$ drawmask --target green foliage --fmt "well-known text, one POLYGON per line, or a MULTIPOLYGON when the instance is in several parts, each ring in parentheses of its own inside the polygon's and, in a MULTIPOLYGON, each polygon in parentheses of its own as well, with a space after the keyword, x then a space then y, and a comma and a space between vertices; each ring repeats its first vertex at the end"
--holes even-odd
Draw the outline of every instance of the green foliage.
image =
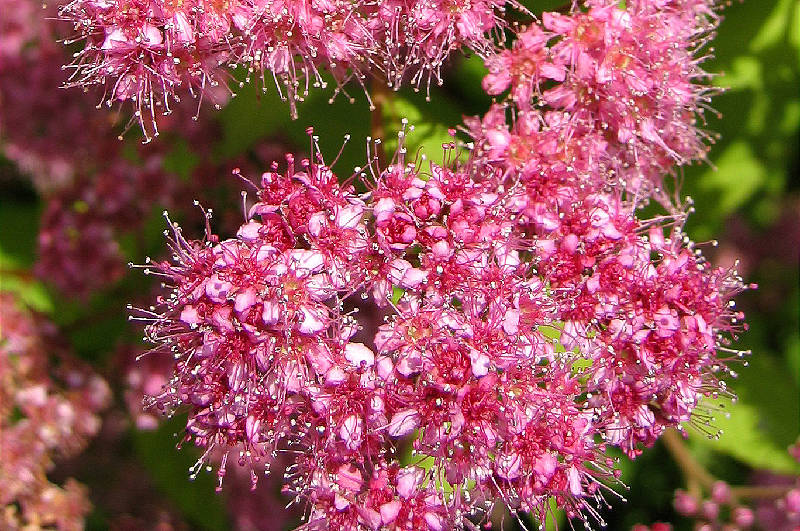
POLYGON ((0 290, 14 293, 19 299, 21 303, 34 310, 46 313, 52 312, 54 307, 51 294, 43 284, 32 276, 30 270, 35 258, 35 247, 38 228, 39 207, 36 203, 28 201, 0 201, 0 272, 0 290))
POLYGON ((690 221, 694 238, 705 239, 719 233, 725 218, 736 211, 745 211, 752 221, 762 226, 769 224, 774 218, 776 207, 787 186, 792 186, 790 176, 798 156, 797 136, 800 125, 800 95, 797 90, 800 72, 800 5, 794 0, 750 1, 732 3, 723 13, 724 19, 713 45, 715 58, 703 65, 711 73, 723 73, 714 79, 715 85, 726 88, 726 92, 713 99, 712 106, 720 115, 709 114, 707 128, 720 134, 720 139, 710 153, 711 166, 701 165, 690 168, 686 171, 685 191, 695 197, 698 205, 697 212, 690 221))
POLYGON ((40 207, 35 201, 13 197, 0 202, 0 251, 0 272, 15 268, 24 268, 32 266, 35 259, 36 240, 39 226, 40 207))
POLYGON ((134 448, 139 460, 146 468, 160 493, 167 498, 178 507, 193 529, 212 531, 228 529, 226 514, 219 495, 215 493, 216 475, 202 469, 193 482, 189 483, 189 468, 193 466, 199 454, 194 448, 187 447, 179 451, 175 447, 178 440, 175 433, 182 433, 185 427, 186 419, 177 417, 161 423, 157 431, 136 431, 133 435, 134 448))
POLYGON ((741 369, 738 380, 732 384, 739 398, 733 403, 726 399, 711 401, 706 405, 723 408, 715 416, 710 425, 723 431, 719 439, 706 437, 701 434, 691 437, 694 444, 707 446, 714 451, 727 454, 755 468, 787 473, 800 473, 800 466, 787 452, 788 446, 794 442, 800 432, 800 404, 797 400, 800 392, 795 382, 787 378, 786 371, 781 365, 780 360, 765 353, 761 353, 753 356, 749 366, 741 369))
POLYGON ((413 160, 418 152, 423 154, 428 159, 438 164, 442 163, 444 151, 442 146, 453 141, 453 137, 449 133, 449 128, 457 124, 460 120, 459 112, 452 102, 448 101, 440 91, 433 91, 432 100, 437 101, 436 106, 425 102, 422 94, 404 91, 393 97, 383 109, 383 115, 385 126, 390 133, 384 142, 387 155, 394 153, 398 145, 397 133, 401 126, 401 120, 407 119, 409 126, 413 126, 413 131, 407 128, 405 142, 409 160, 413 160))
POLYGON ((366 157, 364 142, 370 131, 370 116, 369 105, 360 87, 348 87, 353 93, 353 102, 349 101, 346 95, 340 94, 330 103, 332 89, 312 91, 305 101, 298 104, 298 119, 292 120, 289 114, 288 103, 281 101, 273 86, 263 92, 250 85, 246 85, 238 90, 237 96, 220 113, 219 118, 223 132, 216 154, 222 160, 238 155, 263 140, 279 140, 298 147, 307 146, 306 155, 311 144, 307 129, 313 127, 314 134, 318 136, 318 144, 326 163, 331 164, 342 146, 345 134, 349 134, 352 140, 345 145, 334 169, 341 178, 348 177, 355 166, 364 166, 366 157))

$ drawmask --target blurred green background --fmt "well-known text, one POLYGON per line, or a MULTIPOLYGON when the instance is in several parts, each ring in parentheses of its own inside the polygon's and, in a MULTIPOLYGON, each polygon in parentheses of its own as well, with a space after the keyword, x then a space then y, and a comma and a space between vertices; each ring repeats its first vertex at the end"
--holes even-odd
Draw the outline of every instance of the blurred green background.
MULTIPOLYGON (((715 441, 692 429, 688 445, 696 459, 716 476, 738 486, 755 482, 761 471, 798 476, 800 468, 785 450, 800 434, 800 196, 799 132, 800 122, 800 4, 795 0, 750 0, 729 5, 713 46, 715 58, 705 64, 707 70, 718 74, 713 83, 727 90, 714 101, 707 128, 721 135, 710 153, 710 164, 686 168, 682 191, 695 199, 696 212, 689 221, 689 232, 696 241, 719 239, 719 247, 707 251, 718 264, 729 265, 735 256, 745 280, 760 286, 736 299, 751 328, 738 345, 754 352, 738 370, 739 378, 731 383, 739 401, 725 406, 731 417, 718 414, 714 424, 725 432, 715 441)), ((114 372, 112 352, 122 342, 136 342, 141 332, 127 323, 125 303, 147 290, 145 277, 134 273, 85 302, 67 299, 46 284, 23 274, 36 261, 36 241, 42 202, 11 162, 0 158, 0 289, 14 291, 61 326, 76 353, 108 375, 114 372)), ((364 139, 370 132, 370 112, 358 88, 353 89, 355 104, 342 97, 329 104, 330 93, 314 92, 299 108, 299 119, 293 122, 273 91, 261 95, 247 86, 216 116, 221 132, 213 148, 213 158, 220 162, 245 155, 267 138, 308 152, 307 127, 313 125, 323 153, 330 157, 338 153, 345 132, 353 139, 344 149, 335 169, 343 176, 364 160, 364 139)), ((196 460, 191 449, 174 450, 179 419, 167 422, 156 432, 137 432, 129 427, 110 455, 95 447, 86 458, 64 465, 66 471, 96 490, 126 479, 127 470, 146 470, 143 489, 155 491, 190 529, 224 529, 231 525, 225 495, 215 495, 211 473, 190 484, 186 469, 196 460), (113 460, 127 463, 128 468, 110 465, 113 460)), ((462 115, 481 114, 491 102, 479 87, 485 70, 479 58, 458 58, 447 71, 444 86, 431 88, 431 104, 423 94, 402 90, 383 109, 386 130, 396 130, 403 116, 416 126, 409 152, 422 145, 431 159, 440 157, 442 142, 448 141, 447 129, 460 123, 462 115)), ((625 503, 609 498, 613 510, 603 511, 611 529, 630 529, 635 523, 671 522, 679 529, 692 529, 692 522, 677 515, 671 506, 675 489, 686 487, 682 473, 661 443, 634 462, 622 460, 625 503)), ((156 206, 137 245, 132 234, 122 237, 122 245, 131 261, 142 262, 145 254, 159 255, 163 225, 156 206)), ((198 158, 192 146, 178 138, 165 138, 168 169, 188 179, 198 158)), ((92 492, 95 508, 88 522, 91 529, 106 529, 114 520, 115 504, 92 492)), ((551 1, 528 2, 533 11, 542 11, 564 3, 551 1)), ((239 197, 220 198, 216 210, 237 202, 239 197)))

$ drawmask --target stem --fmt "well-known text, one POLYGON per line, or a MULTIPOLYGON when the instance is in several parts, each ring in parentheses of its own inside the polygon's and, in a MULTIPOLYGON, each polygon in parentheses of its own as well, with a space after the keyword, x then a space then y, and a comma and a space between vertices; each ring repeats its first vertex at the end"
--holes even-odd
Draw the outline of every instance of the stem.
POLYGON ((684 443, 681 435, 677 430, 670 428, 664 432, 662 439, 666 447, 682 470, 688 481, 698 483, 709 490, 716 480, 699 462, 698 463, 684 443))
POLYGON ((386 154, 383 142, 386 136, 386 132, 384 124, 384 107, 391 99, 391 92, 385 82, 379 79, 374 79, 370 85, 371 97, 373 105, 371 112, 371 135, 373 140, 380 139, 381 143, 373 144, 375 150, 380 168, 385 168, 387 163, 386 154))
POLYGON ((773 499, 782 497, 795 487, 792 485, 770 485, 768 486, 749 486, 731 487, 731 494, 734 499, 738 498, 759 499, 773 499))
MULTIPOLYGON (((700 487, 710 490, 717 479, 696 460, 684 443, 682 435, 676 429, 668 429, 662 436, 663 442, 681 469, 686 479, 689 492, 699 500, 701 496, 700 487)), ((730 488, 732 506, 738 505, 739 499, 776 499, 782 497, 792 489, 793 485, 771 485, 767 486, 739 486, 730 488)))
POLYGON ((31 283, 35 281, 36 279, 33 273, 27 269, 23 268, 10 267, 0 266, 0 275, 6 275, 16 277, 22 282, 31 283))

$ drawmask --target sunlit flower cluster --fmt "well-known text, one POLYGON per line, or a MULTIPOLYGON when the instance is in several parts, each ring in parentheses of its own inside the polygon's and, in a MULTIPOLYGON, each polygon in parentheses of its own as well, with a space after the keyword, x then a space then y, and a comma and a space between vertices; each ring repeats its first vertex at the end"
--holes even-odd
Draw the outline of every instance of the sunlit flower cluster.
POLYGON ((661 188, 664 176, 671 173, 675 165, 683 165, 704 158, 710 134, 698 128, 713 91, 701 82, 709 76, 700 67, 703 57, 701 48, 716 26, 717 17, 707 1, 680 1, 660 2, 638 0, 627 3, 623 10, 614 2, 588 1, 586 10, 569 14, 545 13, 540 21, 520 33, 512 48, 490 57, 486 62, 489 73, 484 79, 483 87, 490 95, 501 94, 510 88, 510 100, 526 115, 537 107, 560 112, 555 119, 566 121, 563 134, 580 138, 601 156, 597 162, 607 164, 610 178, 620 180, 628 190, 644 196, 653 195, 666 205, 671 200, 661 188))
MULTIPOLYGON (((351 79, 364 86, 368 75, 382 77, 392 87, 441 82, 441 66, 452 51, 465 47, 483 58, 488 69, 482 88, 497 100, 483 117, 466 117, 462 129, 469 141, 448 144, 442 165, 407 155, 404 123, 393 156, 374 156, 340 180, 318 151, 313 131, 311 157, 288 156, 256 178, 248 169, 237 174, 246 183, 244 221, 227 240, 213 232, 211 213, 204 210, 205 237, 192 240, 168 217, 169 258, 148 260, 143 269, 163 282, 164 291, 149 308, 131 310, 142 321, 154 352, 128 374, 130 403, 144 390, 151 412, 189 412, 184 439, 204 451, 191 474, 217 461, 220 490, 229 467, 241 467, 255 486, 259 475, 275 472, 309 530, 478 529, 498 505, 543 520, 554 504, 572 518, 603 522, 598 509, 618 476, 612 446, 634 458, 666 431, 690 422, 705 430, 711 413, 700 402, 729 394, 724 380, 741 354, 728 345, 745 326, 732 298, 747 287, 734 269, 713 268, 683 229, 692 201, 680 198, 676 176, 681 166, 704 159, 710 137, 701 127, 709 96, 700 50, 718 22, 711 0, 589 0, 518 26, 509 22, 503 1, 303 0, 253 1, 71 0, 59 9, 82 45, 70 68, 69 84, 104 87, 103 102, 131 101, 147 141, 158 133, 157 120, 180 129, 191 113, 170 114, 180 95, 225 100, 231 66, 244 71, 240 80, 273 78, 293 112, 312 86, 333 78, 340 92, 351 79), (662 214, 642 213, 651 200, 662 207, 662 214)), ((187 195, 168 188, 161 151, 145 145, 137 161, 127 160, 120 146, 54 142, 86 155, 90 163, 74 166, 69 153, 50 151, 36 119, 13 131, 8 126, 30 93, 10 76, 3 82, 14 89, 0 105, 7 152, 29 172, 59 177, 58 193, 50 196, 41 227, 39 272, 66 291, 84 295, 120 276, 119 231, 142 222, 153 205, 187 195)), ((27 67, 28 43, 40 38, 10 19, 0 29, 9 59, 0 70, 51 79, 58 54, 46 49, 36 67, 27 67)), ((156 418, 140 411, 135 419, 140 428, 154 428, 156 418)), ((104 132, 110 125, 99 114, 87 126, 104 132)), ((223 172, 205 160, 199 167, 209 175, 223 172)), ((80 109, 67 118, 70 126, 86 118, 80 109)))
MULTIPOLYGON (((169 290, 151 310, 136 310, 156 351, 171 353, 176 360, 173 375, 149 404, 168 413, 189 409, 186 438, 206 451, 194 474, 215 451, 239 448, 238 464, 252 471, 254 483, 283 452, 294 461, 284 473, 285 492, 304 508, 308 529, 453 529, 481 525, 497 503, 544 518, 551 499, 571 517, 603 521, 596 509, 618 474, 607 450, 615 445, 633 458, 668 429, 691 421, 702 427, 711 413, 699 405, 703 397, 726 395, 727 364, 743 355, 726 346, 744 326, 731 298, 746 288, 734 270, 711 267, 683 229, 691 202, 678 202, 660 188, 674 166, 703 156, 702 148, 671 159, 656 149, 664 146, 638 130, 623 140, 594 102, 539 106, 528 74, 498 81, 499 69, 490 68, 487 84, 511 89, 509 101, 494 105, 484 117, 466 119, 464 130, 472 137, 463 154, 453 141, 441 166, 406 157, 404 125, 396 153, 384 167, 374 159, 340 182, 318 154, 298 161, 287 155, 285 170, 277 162, 254 183, 255 196, 234 239, 220 239, 208 226, 204 240, 191 240, 170 220, 171 260, 148 262, 144 272, 161 277, 169 290), (643 218, 640 208, 654 197, 666 207, 663 215, 643 218), (367 312, 384 316, 381 324, 361 316, 367 312)), ((529 28, 512 51, 488 59, 520 62, 555 83, 548 91, 577 90, 578 63, 595 70, 593 91, 609 88, 596 72, 605 51, 592 44, 592 57, 569 59, 569 24, 584 24, 617 40, 629 30, 674 14, 673 6, 593 4, 586 10, 544 16, 546 26, 558 18, 566 33, 550 47, 529 28), (512 55, 537 49, 535 59, 523 60, 512 55)), ((674 90, 657 98, 661 109, 697 111, 674 90)), ((686 128, 683 141, 700 143, 698 131, 686 128)), ((221 485, 229 463, 224 460, 218 471, 221 485)), ((705 11, 690 19, 707 23, 705 11)))

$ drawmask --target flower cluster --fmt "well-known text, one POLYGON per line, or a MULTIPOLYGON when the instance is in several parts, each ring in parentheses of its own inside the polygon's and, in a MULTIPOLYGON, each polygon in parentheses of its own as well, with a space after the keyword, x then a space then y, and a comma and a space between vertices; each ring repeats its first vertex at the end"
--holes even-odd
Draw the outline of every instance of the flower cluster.
MULTIPOLYGON (((178 225, 169 220, 171 260, 147 262, 144 272, 162 277, 169 290, 151 310, 138 310, 155 350, 173 355, 173 376, 148 402, 166 413, 189 410, 185 440, 205 449, 193 474, 213 455, 238 450, 237 462, 251 471, 253 483, 284 453, 292 457, 283 490, 304 507, 308 529, 452 529, 483 524, 496 503, 544 518, 552 500, 571 517, 602 519, 594 508, 618 473, 607 451, 613 445, 634 457, 670 427, 708 420, 700 400, 726 394, 727 363, 741 355, 726 345, 744 327, 731 299, 746 287, 733 269, 713 268, 682 229, 690 207, 664 191, 663 182, 675 166, 703 157, 702 135, 691 122, 702 106, 703 91, 693 84, 700 74, 691 50, 714 20, 707 2, 597 2, 573 8, 569 15, 549 14, 521 34, 514 48, 488 58, 487 90, 494 94, 510 88, 509 100, 493 106, 484 117, 466 119, 469 153, 460 153, 453 142, 444 166, 406 158, 405 127, 399 132, 399 148, 387 166, 372 160, 341 182, 316 151, 306 160, 287 155, 285 171, 276 163, 254 184, 255 198, 234 238, 221 240, 207 224, 204 240, 187 239, 178 225), (664 206, 665 214, 645 219, 640 209, 653 197, 664 206)), ((221 486, 229 462, 224 456, 218 471, 221 486)))
POLYGON ((45 202, 40 227, 36 272, 68 295, 83 296, 118 279, 124 271, 124 261, 116 238, 119 232, 140 225, 156 200, 173 195, 169 189, 174 179, 165 178, 162 170, 163 152, 139 149, 140 160, 135 160, 114 132, 117 126, 113 113, 97 111, 91 101, 74 96, 58 88, 66 79, 62 66, 66 51, 55 43, 56 36, 64 34, 64 26, 46 17, 55 17, 53 6, 35 16, 29 15, 42 7, 30 0, 4 0, 3 12, 29 14, 25 24, 11 17, 0 26, 0 41, 4 49, 0 69, 0 139, 3 155, 16 164, 19 170, 29 178, 45 202))
POLYGON ((755 515, 751 508, 739 505, 732 499, 730 486, 726 482, 718 481, 712 485, 710 499, 700 502, 695 497, 683 490, 676 491, 674 503, 676 510, 682 515, 698 519, 698 529, 705 531, 710 531, 717 528, 727 520, 736 529, 750 529, 755 522, 755 515), (721 509, 729 509, 729 518, 722 518, 721 509))
POLYGON ((554 324, 555 315, 542 281, 502 235, 514 231, 504 200, 486 186, 471 181, 468 168, 433 167, 428 175, 401 158, 377 176, 366 196, 339 182, 325 165, 304 160, 298 166, 290 156, 286 173, 265 172, 249 221, 240 227, 236 239, 221 241, 209 233, 205 242, 186 241, 175 226, 172 245, 177 263, 154 263, 151 268, 171 280, 175 288, 148 329, 148 338, 172 349, 177 359, 176 374, 152 403, 170 412, 188 401, 193 403, 186 434, 208 450, 243 445, 240 462, 268 468, 277 450, 297 447, 305 449, 287 475, 287 488, 315 504, 308 521, 324 521, 335 527, 378 526, 450 528, 476 508, 465 496, 442 497, 435 486, 443 482, 460 487, 476 481, 483 508, 498 495, 518 508, 543 512, 548 494, 556 494, 577 512, 598 489, 593 479, 606 473, 585 463, 600 459, 601 448, 590 437, 592 421, 570 360, 555 356, 552 343, 537 327, 554 324), (392 306, 396 314, 373 332, 372 346, 352 339, 363 330, 350 299, 371 296, 376 307, 392 306), (394 455, 394 443, 416 431, 412 453, 434 460, 433 467, 401 466, 394 455))
POLYGON ((744 287, 731 271, 710 268, 681 231, 682 218, 636 219, 635 204, 616 188, 591 186, 602 179, 564 168, 562 153, 529 155, 536 172, 509 168, 509 159, 472 157, 468 162, 425 168, 404 158, 402 144, 391 165, 381 170, 372 165, 354 175, 369 191, 358 194, 350 179, 341 184, 321 161, 287 159, 286 172, 264 172, 247 219, 234 239, 222 240, 208 230, 204 241, 186 240, 178 226, 171 224, 173 260, 147 264, 147 271, 165 278, 172 289, 154 312, 146 312, 148 338, 177 359, 173 376, 150 403, 168 412, 188 407, 187 439, 211 452, 239 447, 239 464, 267 472, 279 451, 297 456, 286 474, 286 492, 309 504, 308 525, 341 529, 450 529, 482 519, 496 502, 543 517, 551 497, 572 516, 591 515, 604 479, 614 479, 613 462, 604 452, 610 443, 634 456, 667 428, 689 420, 701 397, 725 391, 715 374, 725 365, 719 344, 743 316, 731 310, 729 299, 744 287), (359 315, 358 300, 372 298, 372 312, 388 312, 384 323, 373 329, 359 315), (407 445, 411 457, 402 458, 398 451, 407 445))
POLYGON ((491 164, 513 174, 515 180, 507 187, 513 199, 513 213, 525 239, 532 239, 537 270, 551 287, 550 298, 563 325, 562 344, 567 348, 592 353, 587 360, 595 374, 588 386, 594 402, 609 403, 610 440, 632 453, 638 442, 653 442, 667 426, 689 420, 700 395, 725 383, 703 372, 708 369, 719 370, 715 348, 718 331, 735 331, 742 317, 728 301, 743 287, 733 271, 710 268, 682 230, 683 213, 643 221, 636 217, 637 195, 631 200, 618 188, 608 186, 611 171, 594 162, 600 155, 593 145, 558 144, 553 140, 564 137, 572 126, 556 112, 540 116, 532 128, 528 116, 519 118, 511 132, 502 137, 493 126, 502 110, 495 107, 482 122, 471 124, 484 135, 484 149, 493 160, 491 164), (534 147, 524 152, 524 165, 519 169, 519 139, 534 147))
POLYGON ((607 424, 606 440, 635 456, 638 443, 652 444, 665 429, 690 420, 701 396, 726 392, 725 384, 712 374, 723 370, 717 351, 721 331, 735 334, 743 318, 730 299, 744 287, 734 269, 711 268, 681 228, 691 208, 667 193, 664 180, 679 166, 705 156, 704 134, 694 126, 704 101, 704 88, 694 82, 703 75, 691 53, 699 38, 710 31, 716 18, 709 2, 628 2, 624 9, 614 2, 592 1, 566 15, 545 12, 541 23, 522 31, 513 48, 489 58, 484 88, 493 95, 509 89, 509 103, 494 105, 483 119, 466 120, 467 130, 475 140, 477 157, 505 176, 497 186, 511 196, 516 223, 535 250, 532 260, 549 287, 563 330, 560 340, 566 349, 581 353, 593 373, 586 383, 587 398, 607 424), (665 216, 640 220, 638 210, 654 197, 667 211, 665 216))
POLYGON ((461 0, 382 0, 366 8, 367 25, 376 44, 377 66, 392 87, 399 88, 406 77, 414 85, 418 87, 422 84, 430 85, 432 79, 442 84, 441 69, 445 61, 452 52, 463 48, 485 57, 496 49, 496 42, 502 38, 502 32, 509 25, 504 17, 507 5, 524 12, 522 5, 516 1, 486 0, 469 1, 461 0))
POLYGON ((71 86, 105 85, 105 102, 132 101, 138 121, 146 135, 158 135, 157 114, 168 114, 181 93, 203 98, 214 87, 226 87, 232 77, 226 67, 243 67, 248 81, 255 76, 266 90, 265 80, 272 77, 282 98, 289 101, 292 115, 297 116, 296 103, 307 96, 310 86, 326 87, 325 71, 333 75, 338 93, 352 76, 362 84, 366 75, 384 76, 396 88, 408 77, 417 86, 433 77, 441 83, 440 67, 453 50, 464 47, 485 56, 495 47, 492 35, 506 26, 502 15, 506 2, 497 0, 381 0, 377 2, 288 0, 211 2, 199 0, 178 3, 161 0, 115 0, 107 3, 94 0, 71 0, 59 10, 62 19, 72 22, 84 46, 72 64, 71 86))
POLYGON ((70 478, 61 486, 50 482, 47 475, 56 459, 72 456, 80 452, 90 438, 96 434, 100 426, 98 414, 109 402, 110 392, 105 382, 66 354, 55 339, 53 327, 47 323, 35 318, 11 295, 5 293, 0 296, 0 321, 3 325, 0 335, 0 509, 0 522, 5 529, 39 528, 82 529, 84 518, 89 509, 85 487, 70 478))
POLYGON ((153 204, 172 196, 170 186, 175 184, 171 179, 165 179, 160 169, 163 157, 155 152, 148 152, 142 166, 122 159, 111 159, 109 165, 95 174, 76 179, 70 186, 49 196, 40 223, 38 238, 38 258, 35 268, 36 274, 68 295, 85 298, 91 293, 120 279, 125 270, 125 260, 117 238, 121 233, 143 224, 153 204))

